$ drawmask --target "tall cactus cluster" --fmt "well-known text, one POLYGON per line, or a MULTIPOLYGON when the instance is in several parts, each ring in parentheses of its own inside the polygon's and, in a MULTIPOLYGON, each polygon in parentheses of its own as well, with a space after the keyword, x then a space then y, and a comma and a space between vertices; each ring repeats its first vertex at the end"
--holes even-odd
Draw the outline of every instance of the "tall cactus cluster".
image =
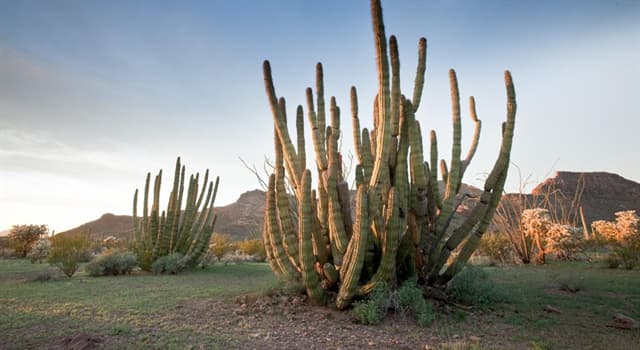
POLYGON ((149 271, 153 262, 161 257, 177 253, 183 254, 181 263, 188 267, 196 266, 201 260, 207 250, 213 232, 216 216, 213 212, 213 208, 219 182, 218 176, 215 181, 209 181, 209 169, 205 173, 202 187, 199 191, 199 174, 190 175, 187 186, 187 197, 183 197, 185 186, 185 166, 181 164, 179 156, 176 163, 173 187, 169 197, 167 209, 161 212, 159 204, 162 176, 162 170, 156 175, 153 190, 153 199, 150 204, 150 183, 151 173, 147 174, 144 193, 142 218, 138 217, 138 190, 135 191, 133 202, 134 236, 135 251, 138 257, 138 263, 143 270, 149 271), (183 210, 183 202, 187 204, 183 210))
POLYGON ((501 196, 507 174, 513 135, 516 109, 515 92, 510 73, 506 71, 507 118, 502 127, 502 142, 498 157, 484 184, 484 190, 472 210, 459 226, 451 227, 461 197, 459 193, 463 176, 474 155, 479 139, 481 123, 476 115, 474 99, 470 97, 470 113, 475 129, 468 152, 462 159, 460 105, 456 74, 453 70, 449 71, 453 121, 453 142, 450 162, 440 161, 440 179, 445 183, 444 194, 439 191, 437 138, 434 130, 429 133, 430 149, 429 158, 425 160, 420 123, 414 118, 420 104, 424 84, 426 61, 426 39, 419 39, 417 72, 411 99, 404 95, 400 88, 398 45, 395 37, 386 38, 380 0, 371 0, 371 7, 378 75, 378 93, 374 100, 373 126, 371 130, 360 127, 356 87, 351 87, 351 110, 355 153, 358 164, 355 168, 355 211, 351 206, 349 187, 343 176, 339 139, 342 131, 340 111, 333 96, 329 102, 329 120, 327 124, 322 64, 317 64, 315 93, 310 87, 306 91, 306 118, 311 129, 317 175, 317 188, 312 189, 312 172, 306 168, 306 158, 304 124, 305 112, 302 106, 297 107, 295 123, 296 139, 294 143, 288 129, 285 99, 276 95, 269 62, 264 62, 264 81, 274 121, 275 149, 274 171, 269 180, 263 236, 270 265, 276 274, 284 278, 299 279, 304 285, 310 300, 322 304, 334 299, 338 308, 347 308, 354 298, 365 296, 379 284, 394 287, 409 279, 416 279, 426 295, 439 293, 469 259, 489 225, 501 196))

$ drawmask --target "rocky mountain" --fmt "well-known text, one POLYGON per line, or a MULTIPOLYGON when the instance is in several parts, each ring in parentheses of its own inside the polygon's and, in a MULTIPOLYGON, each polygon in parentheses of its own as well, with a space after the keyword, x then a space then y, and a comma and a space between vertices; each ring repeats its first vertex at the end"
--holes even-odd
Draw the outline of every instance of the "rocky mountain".
MULTIPOLYGON (((257 237, 261 234, 265 200, 265 192, 258 190, 253 190, 242 194, 237 201, 227 206, 215 207, 214 211, 217 213, 217 220, 215 226, 215 232, 227 234, 238 240, 251 237, 257 237)), ((109 236, 113 236, 127 239, 131 237, 133 220, 131 216, 125 215, 104 214, 99 219, 89 222, 67 231, 60 233, 61 234, 69 235, 89 233, 92 239, 101 240, 109 236)))
POLYGON ((555 176, 544 181, 532 190, 532 196, 542 196, 557 192, 561 194, 566 200, 571 201, 577 192, 582 192, 580 204, 583 208, 587 225, 596 220, 615 220, 615 212, 626 210, 635 210, 640 213, 640 183, 626 179, 619 175, 605 172, 578 172, 558 171, 555 176))
POLYGON ((217 215, 215 230, 217 232, 231 235, 234 239, 257 238, 261 237, 266 196, 265 192, 260 190, 254 190, 243 193, 236 202, 222 207, 216 207, 215 211, 217 215))
POLYGON ((101 216, 99 219, 92 221, 86 223, 67 231, 58 233, 64 235, 70 235, 89 234, 92 239, 101 240, 109 236, 114 236, 120 239, 127 239, 131 237, 132 232, 133 220, 132 216, 126 215, 116 215, 108 213, 101 216))

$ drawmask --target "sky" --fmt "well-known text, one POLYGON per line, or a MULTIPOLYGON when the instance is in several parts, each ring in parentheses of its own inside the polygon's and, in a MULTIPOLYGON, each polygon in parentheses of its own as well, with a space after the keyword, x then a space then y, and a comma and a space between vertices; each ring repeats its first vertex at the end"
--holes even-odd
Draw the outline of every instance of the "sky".
MULTIPOLYGON (((272 119, 263 85, 262 62, 269 58, 278 95, 287 97, 288 113, 294 115, 296 105, 305 103, 304 88, 314 85, 316 61, 324 64, 326 96, 335 96, 343 111, 343 155, 352 154, 348 91, 353 84, 358 88, 361 126, 371 128, 372 102, 378 87, 368 1, 310 1, 288 0, 260 1, 132 1, 0 0, 0 231, 16 224, 46 224, 59 233, 107 213, 130 214, 134 189, 143 187, 147 171, 171 174, 177 156, 181 156, 189 174, 209 169, 221 179, 217 205, 233 203, 243 192, 261 187, 255 176, 243 166, 241 159, 262 171, 264 160, 273 158, 272 119)), ((640 183, 640 137, 640 0, 550 0, 534 1, 496 0, 382 1, 387 35, 395 34, 399 41, 402 92, 411 95, 420 36, 428 41, 426 86, 417 116, 424 130, 437 130, 441 157, 448 158, 452 124, 447 70, 456 68, 463 105, 463 148, 473 132, 465 103, 473 94, 483 126, 478 152, 463 181, 480 187, 498 153, 501 122, 506 116, 503 71, 509 68, 514 78, 518 107, 512 163, 506 191, 517 191, 522 181, 531 187, 557 171, 609 171, 640 183)), ((164 188, 169 187, 170 176, 165 176, 164 188)))

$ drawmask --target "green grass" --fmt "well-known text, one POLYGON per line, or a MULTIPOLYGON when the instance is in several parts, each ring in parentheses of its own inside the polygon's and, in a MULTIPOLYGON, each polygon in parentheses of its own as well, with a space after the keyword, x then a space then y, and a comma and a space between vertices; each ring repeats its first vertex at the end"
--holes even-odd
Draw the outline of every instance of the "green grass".
POLYGON ((206 344, 208 348, 222 347, 235 339, 227 339, 222 329, 218 334, 202 334, 192 325, 176 326, 171 311, 183 308, 187 304, 202 300, 226 298, 267 288, 276 282, 266 264, 248 264, 210 267, 204 270, 196 270, 176 276, 157 276, 139 273, 125 276, 92 278, 80 273, 72 278, 60 277, 48 282, 35 282, 31 281, 42 271, 48 269, 47 265, 32 264, 22 260, 0 260, 0 335, 0 347, 33 348, 45 347, 52 337, 71 335, 82 332, 124 337, 124 346, 129 347, 134 344, 139 344, 141 348, 183 348, 194 343, 193 336, 198 337, 198 343, 206 344))
MULTIPOLYGON (((108 348, 155 348, 170 349, 199 348, 228 350, 243 347, 244 338, 234 334, 233 329, 243 325, 234 321, 233 308, 222 310, 220 302, 244 294, 265 294, 278 283, 266 264, 218 265, 177 275, 155 275, 139 273, 114 277, 89 277, 82 272, 70 279, 60 275, 49 282, 33 282, 36 276, 51 268, 45 264, 32 264, 25 260, 0 260, 0 349, 33 349, 48 348, 62 337, 80 333, 97 334, 107 338, 108 348)), ((426 328, 416 327, 415 336, 429 332, 439 339, 447 340, 449 348, 486 349, 637 349, 640 339, 640 330, 621 330, 609 327, 613 314, 622 313, 640 321, 640 270, 609 270, 595 264, 551 262, 548 266, 482 267, 489 280, 507 293, 507 302, 470 310, 453 310, 448 314, 437 314, 432 326, 426 328), (482 337, 481 344, 467 342, 465 337, 470 335, 482 337), (548 313, 543 310, 549 304, 563 313, 548 313), (573 293, 566 291, 568 286, 579 291, 573 293)))
POLYGON ((497 313, 504 316, 506 323, 517 327, 518 331, 513 334, 514 338, 530 339, 533 348, 557 349, 574 348, 583 348, 634 349, 640 342, 640 332, 636 330, 625 331, 609 327, 614 314, 622 313, 640 321, 640 271, 631 271, 620 269, 605 269, 601 265, 578 262, 552 262, 544 266, 484 267, 493 281, 508 291, 508 302, 497 309, 497 313), (559 310, 561 314, 544 312, 547 304, 559 310), (567 286, 579 290, 574 293, 567 291, 567 286))

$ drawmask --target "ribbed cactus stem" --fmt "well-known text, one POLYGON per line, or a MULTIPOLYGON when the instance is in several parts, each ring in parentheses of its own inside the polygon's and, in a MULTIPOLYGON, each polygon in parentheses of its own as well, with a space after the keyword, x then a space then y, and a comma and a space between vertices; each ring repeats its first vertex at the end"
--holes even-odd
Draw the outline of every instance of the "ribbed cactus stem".
POLYGON ((359 294, 367 295, 380 283, 388 283, 393 276, 396 264, 396 257, 402 224, 399 213, 398 202, 396 197, 395 188, 392 187, 389 192, 385 218, 385 229, 384 234, 381 240, 382 246, 382 255, 378 268, 376 272, 369 282, 360 288, 359 294))
POLYGON ((342 266, 340 273, 341 281, 342 281, 336 302, 338 309, 343 309, 349 305, 357 290, 358 283, 365 259, 370 234, 369 231, 369 226, 366 189, 365 185, 360 185, 357 191, 356 198, 356 220, 353 235, 349 243, 347 250, 350 256, 349 263, 342 266))
POLYGON ((472 95, 469 99, 470 116, 474 124, 474 131, 471 143, 466 156, 463 162, 463 167, 462 171, 464 172, 470 163, 471 163, 472 159, 476 152, 479 141, 481 131, 482 121, 478 119, 476 111, 475 100, 472 95))
POLYGON ((421 101, 425 78, 426 64, 426 57, 427 41, 425 37, 420 38, 418 48, 418 62, 416 71, 416 75, 414 83, 414 88, 412 101, 415 113, 418 109, 421 101))
POLYGON ((435 131, 431 129, 430 134, 430 162, 431 166, 430 171, 431 195, 431 199, 435 202, 437 208, 440 209, 442 208, 442 199, 440 195, 438 180, 437 174, 438 174, 437 166, 438 162, 438 155, 437 136, 435 131))
POLYGON ((507 96, 507 120, 505 124, 499 156, 493 168, 485 182, 485 189, 494 187, 501 175, 502 170, 508 167, 511 148, 512 144, 515 121, 515 116, 517 107, 516 102, 515 90, 510 72, 507 70, 504 74, 507 96))
POLYGON ((321 63, 316 63, 316 91, 317 99, 316 97, 317 107, 317 126, 320 131, 320 143, 323 144, 324 142, 324 135, 323 133, 326 128, 326 114, 325 110, 324 87, 324 80, 323 67, 321 63))
POLYGON ((291 263, 286 253, 282 243, 282 233, 278 221, 278 213, 276 201, 276 178, 274 173, 270 177, 268 186, 266 208, 267 215, 265 219, 267 220, 267 226, 268 240, 270 244, 275 262, 284 273, 286 278, 295 278, 298 274, 297 270, 291 263))
POLYGON ((309 170, 305 170, 303 174, 301 184, 300 211, 298 216, 299 220, 298 224, 299 228, 299 258, 303 283, 307 290, 307 294, 312 301, 319 304, 323 304, 325 299, 325 294, 320 285, 320 279, 314 267, 316 261, 313 252, 312 236, 315 226, 312 221, 313 216, 311 200, 311 175, 309 170))
POLYGON ((450 164, 451 168, 447 175, 446 186, 444 197, 445 202, 449 202, 445 206, 452 204, 456 193, 460 176, 461 160, 461 124, 460 101, 457 78, 454 70, 452 68, 449 72, 452 110, 453 138, 451 159, 450 164))
MULTIPOLYGON (((399 126, 401 102, 400 99, 401 92, 400 91, 400 66, 398 49, 397 38, 392 34, 389 40, 389 48, 390 54, 392 75, 391 82, 391 116, 392 120, 391 131, 391 136, 396 137, 399 133, 399 126)), ((393 155, 395 152, 391 152, 393 155)))
POLYGON ((299 104, 296 111, 296 124, 297 138, 297 142, 298 162, 297 160, 298 168, 298 173, 302 174, 306 168, 306 153, 305 146, 304 123, 304 116, 303 107, 299 104))
POLYGON ((286 163, 288 169, 292 170, 290 179, 296 187, 298 186, 295 170, 300 168, 297 164, 297 156, 287 128, 286 117, 283 113, 283 108, 279 105, 282 104, 278 100, 273 83, 273 79, 271 75, 271 70, 270 63, 265 60, 263 66, 265 87, 270 103, 275 126, 279 140, 282 145, 286 163))

